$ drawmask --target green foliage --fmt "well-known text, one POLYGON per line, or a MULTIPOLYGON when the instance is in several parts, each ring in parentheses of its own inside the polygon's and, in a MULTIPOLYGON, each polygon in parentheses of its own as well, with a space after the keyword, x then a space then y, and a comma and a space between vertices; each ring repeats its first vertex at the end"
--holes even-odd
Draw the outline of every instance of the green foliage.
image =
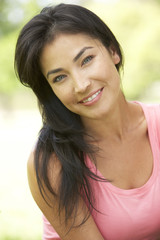
POLYGON ((36 1, 29 0, 25 0, 23 4, 23 8, 22 6, 18 0, 14 1, 8 0, 1 0, 0 4, 1 18, 0 16, 1 31, 3 31, 3 35, 0 39, 0 50, 1 54, 0 63, 0 67, 1 77, 0 82, 1 86, 0 90, 0 94, 10 94, 15 92, 19 86, 18 82, 15 75, 14 66, 14 57, 16 41, 18 36, 18 34, 21 28, 31 17, 39 12, 39 7, 36 1), (8 21, 7 19, 8 15, 12 12, 12 7, 15 7, 17 10, 17 6, 22 8, 23 14, 23 19, 21 23, 17 23, 16 27, 13 27, 13 23, 8 21), (6 13, 5 17, 3 17, 3 13, 6 13), (7 26, 9 25, 10 27, 7 26))
POLYGON ((0 38, 0 50, 1 54, 0 63, 0 70, 1 74, 0 83, 1 88, 0 89, 0 94, 10 94, 18 88, 18 84, 19 85, 15 75, 14 68, 14 49, 16 41, 16 33, 14 32, 4 36, 1 40, 0 38))
MULTIPOLYGON (((125 28, 125 24, 126 25, 130 26, 130 29, 126 30, 127 35, 124 39, 122 35, 121 37, 125 52, 126 57, 124 79, 123 83, 124 89, 128 98, 135 99, 142 95, 144 90, 150 86, 153 81, 160 80, 160 66, 159 68, 160 60, 159 54, 160 50, 160 43, 159 45, 160 37, 160 21, 159 16, 160 12, 160 8, 157 8, 156 5, 145 4, 142 9, 138 3, 130 7, 130 15, 128 14, 122 23, 125 28), (135 19, 133 26, 127 21, 131 19, 135 19), (131 12, 131 7, 133 8, 131 12)), ((123 29, 121 24, 120 29, 123 29)))
POLYGON ((16 0, 12 1, 13 0, 1 0, 0 3, 0 37, 2 37, 7 34, 15 30, 17 27, 19 23, 22 19, 23 15, 23 11, 22 4, 20 1, 16 0))

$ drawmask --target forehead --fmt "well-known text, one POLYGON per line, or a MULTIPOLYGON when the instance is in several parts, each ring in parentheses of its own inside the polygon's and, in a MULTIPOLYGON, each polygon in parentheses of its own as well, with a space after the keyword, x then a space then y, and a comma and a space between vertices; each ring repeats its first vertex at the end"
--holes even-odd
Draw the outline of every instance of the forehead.
POLYGON ((62 34, 58 36, 57 35, 56 39, 55 39, 53 44, 57 47, 60 45, 60 46, 65 48, 67 46, 72 46, 74 47, 85 44, 89 42, 89 43, 94 42, 94 40, 91 36, 83 34, 62 34))
POLYGON ((85 46, 89 44, 91 44, 94 46, 101 45, 101 42, 98 40, 89 35, 81 33, 75 34, 70 34, 64 33, 66 34, 60 33, 54 39, 54 40, 44 46, 41 56, 45 55, 48 49, 48 52, 52 50, 50 49, 54 49, 55 54, 57 52, 61 53, 59 52, 66 53, 63 51, 68 50, 72 50, 73 53, 75 48, 75 53, 77 49, 81 47, 85 46))

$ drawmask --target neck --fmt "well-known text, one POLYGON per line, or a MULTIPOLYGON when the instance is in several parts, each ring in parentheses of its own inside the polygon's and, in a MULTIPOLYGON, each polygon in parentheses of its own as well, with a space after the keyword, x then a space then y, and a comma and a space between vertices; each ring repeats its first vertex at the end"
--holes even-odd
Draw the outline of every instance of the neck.
POLYGON ((142 114, 142 110, 140 106, 138 104, 127 102, 124 97, 119 102, 119 104, 115 104, 114 108, 108 112, 106 116, 100 119, 87 119, 84 123, 85 128, 86 128, 89 135, 93 136, 95 140, 99 142, 109 139, 109 141, 123 141, 127 135, 137 128, 142 122, 144 119, 144 115, 142 114))

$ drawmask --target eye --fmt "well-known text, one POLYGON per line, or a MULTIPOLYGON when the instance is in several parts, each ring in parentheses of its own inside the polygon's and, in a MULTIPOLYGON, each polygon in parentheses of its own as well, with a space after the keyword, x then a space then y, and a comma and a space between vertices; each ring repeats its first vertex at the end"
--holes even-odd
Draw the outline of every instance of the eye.
POLYGON ((92 56, 87 56, 82 62, 81 66, 85 65, 86 64, 92 60, 94 56, 90 55, 92 56))
POLYGON ((58 75, 60 76, 56 76, 53 80, 54 83, 62 81, 66 76, 67 75, 58 75))

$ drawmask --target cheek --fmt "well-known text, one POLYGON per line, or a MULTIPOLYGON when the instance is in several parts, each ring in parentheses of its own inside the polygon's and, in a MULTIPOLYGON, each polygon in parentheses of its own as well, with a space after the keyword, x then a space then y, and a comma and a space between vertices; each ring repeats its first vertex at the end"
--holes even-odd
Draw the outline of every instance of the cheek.
POLYGON ((104 70, 100 73, 103 75, 101 75, 105 84, 110 87, 113 91, 117 91, 118 88, 119 90, 120 84, 120 76, 114 64, 110 64, 105 68, 102 69, 104 70))
POLYGON ((112 66, 111 66, 107 63, 102 63, 104 64, 99 64, 97 68, 96 75, 100 77, 101 80, 102 78, 102 81, 106 82, 107 80, 107 82, 111 80, 113 76, 114 72, 112 68, 112 66))
POLYGON ((108 58, 104 55, 103 57, 103 55, 98 59, 97 60, 94 66, 93 65, 94 70, 98 72, 99 74, 100 72, 100 76, 102 75, 106 76, 106 77, 110 75, 112 71, 115 66, 111 59, 108 56, 108 58))
POLYGON ((67 87, 63 86, 59 86, 57 87, 52 87, 52 89, 55 94, 60 101, 66 106, 72 103, 70 102, 73 102, 73 94, 67 87))

